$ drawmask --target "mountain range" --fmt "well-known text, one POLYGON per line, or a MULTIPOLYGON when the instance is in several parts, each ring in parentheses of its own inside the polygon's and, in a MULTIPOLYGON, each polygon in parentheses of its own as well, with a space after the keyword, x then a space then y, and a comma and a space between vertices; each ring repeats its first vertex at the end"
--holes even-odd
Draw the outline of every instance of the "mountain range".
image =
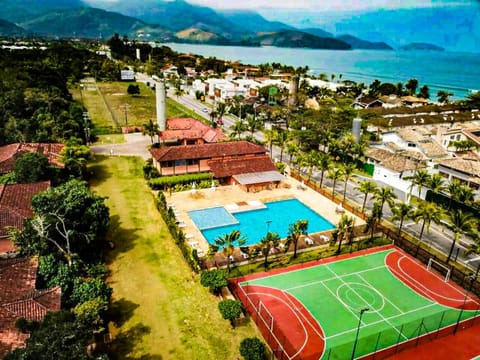
MULTIPOLYGON (((268 19, 259 12, 251 10, 216 10, 208 7, 195 5, 183 0, 144 0, 133 3, 128 1, 74 0, 0 0, 3 11, 0 17, 0 36, 24 36, 31 34, 39 36, 58 37, 108 38, 116 33, 127 36, 131 39, 144 39, 161 41, 206 43, 211 44, 256 46, 305 47, 342 50, 351 49, 391 50, 390 38, 378 36, 379 30, 377 25, 368 26, 363 23, 361 15, 350 20, 339 20, 335 25, 337 31, 326 31, 327 25, 318 27, 318 21, 305 17, 303 23, 293 23, 287 18, 283 21, 268 19), (355 26, 348 26, 352 22, 355 26)), ((398 42, 398 33, 392 40, 397 48, 410 42, 427 43, 424 37, 419 40, 413 37, 408 41, 398 42)), ((378 22, 379 18, 367 13, 366 18, 371 18, 378 22)), ((463 35, 449 34, 450 38, 454 37, 463 39, 463 35)), ((403 33, 413 33, 410 28, 406 29, 404 24, 403 33)), ((469 23, 463 27, 468 31, 473 24, 469 23)))

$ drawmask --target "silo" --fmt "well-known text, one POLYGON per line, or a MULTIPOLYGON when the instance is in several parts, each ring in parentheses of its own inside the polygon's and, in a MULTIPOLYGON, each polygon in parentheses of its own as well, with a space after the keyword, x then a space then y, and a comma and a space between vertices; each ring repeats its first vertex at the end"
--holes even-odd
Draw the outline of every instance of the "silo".
POLYGON ((163 80, 157 81, 155 86, 156 92, 156 102, 157 122, 159 131, 166 131, 166 97, 165 84, 163 80))
POLYGON ((353 119, 352 128, 352 135, 354 136, 355 140, 356 144, 357 143, 360 141, 360 137, 362 120, 361 118, 355 118, 353 119))

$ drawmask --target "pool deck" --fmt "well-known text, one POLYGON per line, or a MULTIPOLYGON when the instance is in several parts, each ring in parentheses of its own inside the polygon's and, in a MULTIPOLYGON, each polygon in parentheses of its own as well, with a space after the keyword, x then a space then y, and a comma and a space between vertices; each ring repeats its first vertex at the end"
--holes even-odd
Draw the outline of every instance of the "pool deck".
MULTIPOLYGON (((338 224, 342 214, 337 211, 338 205, 311 189, 302 184, 298 181, 290 177, 286 177, 279 188, 255 192, 247 192, 243 190, 238 186, 222 186, 214 189, 206 189, 166 194, 167 204, 173 205, 180 227, 187 236, 186 242, 191 244, 191 246, 199 249, 199 256, 205 255, 208 250, 208 243, 187 213, 188 211, 220 206, 224 206, 229 211, 233 213, 243 211, 261 208, 264 202, 276 201, 295 197, 335 225, 338 224)), ((355 226, 366 224, 363 220, 346 211, 343 212, 355 218, 355 226)), ((315 237, 309 233, 308 237, 313 239, 322 235, 319 232, 315 237)), ((324 243, 326 238, 323 237, 324 243)))

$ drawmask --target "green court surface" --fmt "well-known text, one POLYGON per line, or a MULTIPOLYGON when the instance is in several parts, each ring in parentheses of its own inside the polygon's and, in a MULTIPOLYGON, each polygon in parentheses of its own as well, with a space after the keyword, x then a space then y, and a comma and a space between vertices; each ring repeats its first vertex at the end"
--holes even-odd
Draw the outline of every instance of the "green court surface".
MULTIPOLYGON (((464 294, 457 289, 460 300, 458 309, 442 305, 419 294, 394 275, 386 264, 387 254, 397 251, 390 249, 369 254, 276 274, 242 282, 238 284, 248 292, 249 286, 256 285, 273 288, 294 296, 318 323, 323 330, 324 352, 317 357, 323 359, 349 359, 352 353, 359 324, 358 342, 355 351, 355 357, 373 353, 428 333, 432 336, 439 329, 456 323, 459 319, 463 320, 477 315, 478 311, 461 310, 464 294)), ((275 313, 274 321, 281 321, 275 313)))

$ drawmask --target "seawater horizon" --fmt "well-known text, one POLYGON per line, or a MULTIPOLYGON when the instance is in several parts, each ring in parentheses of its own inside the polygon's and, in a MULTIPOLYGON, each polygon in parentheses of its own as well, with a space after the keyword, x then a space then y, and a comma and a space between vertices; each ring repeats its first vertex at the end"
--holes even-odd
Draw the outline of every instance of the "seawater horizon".
POLYGON ((296 67, 303 66, 308 66, 312 74, 316 75, 323 73, 328 75, 335 74, 336 82, 342 73, 342 80, 352 80, 358 82, 364 82, 367 86, 376 79, 381 81, 394 83, 401 82, 405 84, 409 79, 414 78, 418 80, 419 86, 428 85, 430 89, 430 98, 435 101, 437 92, 442 89, 453 93, 452 99, 462 99, 473 92, 480 90, 480 53, 475 53, 440 51, 411 51, 389 50, 333 50, 294 48, 283 48, 270 46, 254 47, 190 44, 174 43, 161 43, 179 52, 208 56, 231 61, 238 61, 244 64, 256 65, 275 62, 296 67))

